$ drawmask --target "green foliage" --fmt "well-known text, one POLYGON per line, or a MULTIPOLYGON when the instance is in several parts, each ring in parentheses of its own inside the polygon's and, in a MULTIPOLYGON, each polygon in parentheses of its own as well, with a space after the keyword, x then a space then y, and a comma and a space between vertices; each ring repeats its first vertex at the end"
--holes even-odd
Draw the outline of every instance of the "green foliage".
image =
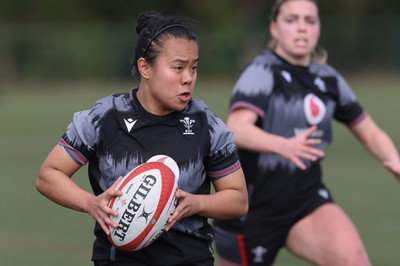
MULTIPOLYGON (((235 76, 243 65, 266 46, 268 34, 268 17, 270 7, 274 1, 255 0, 243 1, 223 0, 219 1, 209 0, 200 1, 188 0, 117 1, 38 0, 2 0, 0 4, 0 76, 16 80, 28 78, 39 79, 129 78, 131 54, 136 36, 135 25, 138 14, 145 11, 156 10, 166 14, 187 16, 198 21, 200 25, 198 32, 200 40, 200 69, 204 75, 217 76, 235 76)), ((400 10, 400 2, 392 1, 386 5, 381 1, 341 1, 320 1, 320 11, 323 28, 320 45, 328 50, 330 63, 342 70, 349 71, 370 69, 382 71, 395 71, 400 69, 399 57, 400 45, 399 18, 395 12, 400 10)))

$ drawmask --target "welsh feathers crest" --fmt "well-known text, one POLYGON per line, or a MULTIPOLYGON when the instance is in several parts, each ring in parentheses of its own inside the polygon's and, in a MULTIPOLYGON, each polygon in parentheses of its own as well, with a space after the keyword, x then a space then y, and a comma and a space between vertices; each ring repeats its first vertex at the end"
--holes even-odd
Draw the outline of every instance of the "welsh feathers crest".
POLYGON ((193 119, 188 118, 190 117, 184 117, 184 119, 182 119, 181 118, 180 123, 181 121, 186 129, 184 133, 183 131, 183 135, 194 135, 193 131, 190 129, 192 128, 194 123, 195 123, 195 120, 193 119))

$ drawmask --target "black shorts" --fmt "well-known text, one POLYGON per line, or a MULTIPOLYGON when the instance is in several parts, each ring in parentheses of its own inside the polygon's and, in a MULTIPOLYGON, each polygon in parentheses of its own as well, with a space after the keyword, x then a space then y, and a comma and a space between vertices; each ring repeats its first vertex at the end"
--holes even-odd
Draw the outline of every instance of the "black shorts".
MULTIPOLYGON (((122 266, 133 265, 138 266, 161 265, 214 266, 214 261, 212 243, 213 237, 208 240, 185 234, 175 230, 171 230, 163 233, 155 242, 144 248, 134 251, 124 251, 114 247, 109 250, 104 248, 104 253, 112 253, 102 257, 97 253, 92 259, 95 266, 122 266)), ((99 253, 99 248, 95 250, 99 253)), ((100 240, 96 240, 95 244, 100 240)))
POLYGON ((264 220, 262 225, 254 226, 246 226, 249 221, 245 221, 243 232, 239 233, 229 231, 222 227, 224 221, 215 224, 215 238, 216 250, 219 256, 227 260, 244 266, 249 265, 269 265, 273 264, 280 249, 285 246, 286 239, 290 230, 294 224, 311 213, 316 209, 324 204, 334 202, 328 190, 322 185, 315 195, 292 210, 288 210, 286 215, 279 217, 271 217, 266 223, 264 220))
MULTIPOLYGON (((94 266, 134 266, 132 265, 139 266, 150 266, 147 264, 141 264, 129 262, 119 262, 101 261, 97 261, 99 262, 94 262, 94 266)), ((181 264, 178 266, 213 266, 214 264, 214 259, 211 258, 200 262, 199 262, 187 264, 181 264)))

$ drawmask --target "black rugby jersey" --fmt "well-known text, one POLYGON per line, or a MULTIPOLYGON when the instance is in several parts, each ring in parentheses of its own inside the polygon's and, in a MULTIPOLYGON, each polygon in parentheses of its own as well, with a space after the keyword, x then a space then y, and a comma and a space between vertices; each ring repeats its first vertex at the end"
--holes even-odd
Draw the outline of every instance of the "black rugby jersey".
MULTIPOLYGON (((319 138, 323 142, 315 148, 326 150, 332 139, 332 120, 334 119, 347 125, 352 125, 363 119, 366 115, 349 86, 341 75, 329 65, 313 63, 307 67, 293 65, 287 62, 270 50, 266 50, 247 65, 240 74, 231 95, 230 112, 242 108, 251 110, 258 114, 257 126, 267 132, 289 138, 295 136, 313 125, 317 125, 317 131, 310 137, 319 138)), ((308 170, 301 170, 288 160, 279 155, 270 153, 262 154, 239 149, 239 156, 245 175, 250 197, 250 207, 247 219, 261 223, 263 218, 284 215, 288 212, 288 208, 295 208, 297 202, 307 199, 318 188, 321 181, 321 172, 320 161, 313 162, 304 161, 308 170)), ((215 223, 224 227, 234 229, 233 222, 219 221, 215 223)))
MULTIPOLYGON (((119 176, 123 176, 132 169, 155 155, 160 154, 168 155, 176 161, 180 169, 178 187, 183 190, 195 194, 210 194, 210 181, 222 178, 240 168, 232 133, 228 131, 224 123, 208 109, 204 102, 192 98, 184 110, 161 116, 154 115, 146 111, 139 102, 136 96, 137 89, 133 89, 130 93, 115 94, 97 101, 90 109, 75 113, 72 121, 59 142, 66 152, 77 162, 82 165, 88 164, 89 178, 94 193, 98 195, 108 189, 119 176)), ((212 241, 213 232, 206 218, 194 215, 181 220, 174 225, 173 229, 193 236, 212 241)), ((102 240, 97 243, 99 252, 105 248, 102 243, 108 247, 105 234, 96 222, 95 235, 102 240)))

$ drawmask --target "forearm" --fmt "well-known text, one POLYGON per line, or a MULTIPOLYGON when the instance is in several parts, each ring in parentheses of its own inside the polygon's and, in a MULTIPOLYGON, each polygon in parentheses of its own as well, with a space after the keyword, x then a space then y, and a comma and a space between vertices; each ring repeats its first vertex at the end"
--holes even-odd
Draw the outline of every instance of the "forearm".
POLYGON ((274 153, 279 154, 279 152, 282 148, 286 139, 280 136, 271 134, 266 132, 252 124, 239 124, 232 128, 234 135, 234 140, 237 146, 240 148, 262 153, 274 153))
POLYGON ((89 200, 93 195, 81 188, 68 177, 64 174, 58 171, 53 169, 40 172, 36 182, 36 187, 39 192, 51 200, 60 205, 68 208, 83 212, 88 212, 88 204, 89 200))
POLYGON ((384 132, 381 130, 377 130, 369 139, 369 140, 364 143, 364 145, 371 154, 372 154, 382 163, 389 161, 398 161, 399 157, 397 149, 395 145, 388 135, 384 132))
POLYGON ((372 119, 371 117, 367 116, 362 122, 355 126, 351 128, 352 131, 359 140, 368 151, 378 159, 381 163, 388 161, 399 161, 398 153, 397 149, 390 137, 381 129, 377 125, 372 119))
POLYGON ((197 195, 200 206, 200 210, 198 213, 198 215, 214 219, 229 219, 241 217, 247 213, 248 207, 247 193, 244 193, 241 191, 230 189, 217 192, 210 195, 197 195), (246 194, 246 196, 243 195, 246 194))
POLYGON ((199 202, 200 206, 199 215, 215 219, 227 219, 240 217, 246 214, 248 210, 248 195, 243 171, 241 168, 236 171, 228 175, 217 180, 213 181, 214 188, 216 192, 210 195, 196 195, 198 198, 197 202, 199 202))

